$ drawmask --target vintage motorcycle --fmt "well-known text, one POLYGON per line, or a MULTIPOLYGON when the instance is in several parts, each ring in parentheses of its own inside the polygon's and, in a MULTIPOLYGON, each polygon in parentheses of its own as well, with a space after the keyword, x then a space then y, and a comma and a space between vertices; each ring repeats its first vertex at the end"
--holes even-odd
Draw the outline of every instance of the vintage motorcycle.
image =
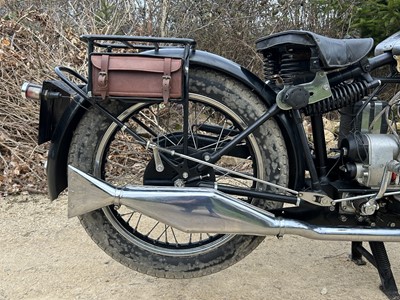
POLYGON ((264 80, 235 63, 219 56, 195 49, 196 43, 191 39, 97 35, 85 35, 80 38, 88 44, 88 74, 84 76, 64 66, 54 69, 60 79, 45 81, 40 85, 26 82, 22 87, 24 97, 41 101, 39 143, 51 141, 47 166, 49 195, 53 201, 68 186, 68 217, 77 216, 92 239, 110 256, 130 268, 154 276, 170 278, 189 278, 215 273, 235 263, 247 255, 268 235, 280 237, 287 233, 314 239, 352 241, 352 260, 363 264, 363 256, 377 267, 384 291, 392 300, 399 297, 383 242, 400 242, 400 144, 397 126, 399 115, 400 94, 393 90, 400 81, 400 31, 376 46, 374 58, 368 56, 374 44, 372 39, 334 39, 306 31, 292 30, 271 35, 258 40, 256 46, 264 61, 264 80), (335 149, 326 149, 323 114, 338 111, 340 118, 339 142, 335 149), (305 117, 312 126, 313 142, 309 142, 303 124, 305 117), (371 253, 363 247, 362 242, 369 242, 371 253))

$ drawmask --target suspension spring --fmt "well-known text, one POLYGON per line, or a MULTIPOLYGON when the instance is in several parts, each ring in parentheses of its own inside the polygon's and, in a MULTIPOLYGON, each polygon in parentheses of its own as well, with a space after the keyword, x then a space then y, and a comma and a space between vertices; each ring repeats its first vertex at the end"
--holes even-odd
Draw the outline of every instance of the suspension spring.
POLYGON ((263 71, 265 80, 272 80, 274 75, 276 74, 276 67, 277 63, 272 53, 266 53, 264 54, 263 63, 263 71))
POLYGON ((288 53, 284 53, 283 55, 282 53, 281 66, 281 71, 280 73, 282 78, 285 85, 292 85, 294 79, 295 73, 297 70, 296 65, 297 67, 297 65, 293 59, 293 55, 288 53))
POLYGON ((364 81, 360 82, 355 82, 348 84, 342 84, 332 88, 332 96, 316 103, 311 104, 305 107, 303 111, 305 114, 310 116, 324 113, 339 109, 344 107, 349 106, 363 99, 368 93, 368 86, 367 82, 364 81))
POLYGON ((293 84, 295 79, 300 73, 304 72, 304 66, 302 66, 302 62, 305 61, 300 57, 296 56, 296 54, 292 53, 283 53, 281 59, 281 66, 280 75, 285 85, 291 85, 293 84))

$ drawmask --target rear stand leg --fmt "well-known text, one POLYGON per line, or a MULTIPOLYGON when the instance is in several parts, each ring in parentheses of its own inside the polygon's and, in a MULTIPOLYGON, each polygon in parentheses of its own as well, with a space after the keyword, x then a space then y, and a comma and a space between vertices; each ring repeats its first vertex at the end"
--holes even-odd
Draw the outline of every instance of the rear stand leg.
POLYGON ((366 265, 366 261, 362 259, 363 255, 362 251, 359 250, 364 249, 362 246, 362 242, 352 242, 351 249, 351 253, 350 257, 351 259, 357 266, 366 265))
POLYGON ((362 242, 352 242, 352 250, 351 259, 358 265, 362 265, 366 263, 362 259, 363 256, 375 267, 377 268, 381 281, 381 289, 389 299, 394 300, 400 300, 400 297, 393 274, 391 268, 388 256, 383 242, 369 242, 372 254, 362 246, 362 242))

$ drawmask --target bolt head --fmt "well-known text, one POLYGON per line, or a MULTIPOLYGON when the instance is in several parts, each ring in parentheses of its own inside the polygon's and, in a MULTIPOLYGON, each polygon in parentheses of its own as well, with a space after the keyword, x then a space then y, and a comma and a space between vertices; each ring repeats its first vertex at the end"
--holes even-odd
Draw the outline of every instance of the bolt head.
POLYGON ((180 179, 178 179, 174 182, 174 186, 177 187, 184 187, 185 185, 184 181, 180 179))

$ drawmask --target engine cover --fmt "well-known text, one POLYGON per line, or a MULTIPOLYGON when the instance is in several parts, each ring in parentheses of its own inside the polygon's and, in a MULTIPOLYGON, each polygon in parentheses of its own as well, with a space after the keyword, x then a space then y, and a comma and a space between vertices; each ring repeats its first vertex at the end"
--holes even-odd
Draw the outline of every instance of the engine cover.
MULTIPOLYGON (((388 162, 399 157, 399 142, 395 135, 389 134, 367 134, 359 133, 357 134, 352 134, 342 140, 341 146, 344 158, 348 161, 344 167, 344 171, 352 178, 357 180, 361 184, 368 187, 377 188, 379 187, 384 173, 384 169, 387 163, 388 162)), ((398 187, 399 184, 398 179, 392 181, 388 187, 398 187)))

